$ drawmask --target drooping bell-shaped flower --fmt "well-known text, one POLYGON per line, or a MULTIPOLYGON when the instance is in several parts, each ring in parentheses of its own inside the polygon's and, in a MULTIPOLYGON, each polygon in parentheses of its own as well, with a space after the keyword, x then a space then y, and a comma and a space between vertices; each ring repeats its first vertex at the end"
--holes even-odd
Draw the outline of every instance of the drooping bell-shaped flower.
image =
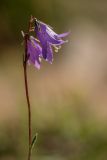
POLYGON ((32 64, 30 63, 34 64, 35 67, 39 69, 40 69, 41 58, 42 54, 42 49, 38 42, 37 41, 33 36, 30 36, 27 41, 27 49, 28 63, 32 64))
POLYGON ((68 41, 64 41, 62 38, 67 36, 69 33, 70 32, 60 34, 56 34, 50 26, 36 19, 35 20, 35 30, 37 37, 39 40, 41 44, 42 48, 42 55, 44 59, 51 63, 52 63, 53 59, 53 55, 52 46, 58 51, 59 48, 60 50, 60 46, 68 41))

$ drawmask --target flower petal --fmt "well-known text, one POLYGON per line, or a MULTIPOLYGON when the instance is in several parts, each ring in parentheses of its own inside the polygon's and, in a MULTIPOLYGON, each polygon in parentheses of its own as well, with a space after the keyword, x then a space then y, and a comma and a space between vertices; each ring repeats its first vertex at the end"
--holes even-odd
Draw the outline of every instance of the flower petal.
POLYGON ((71 33, 69 32, 64 32, 66 33, 58 34, 59 39, 60 38, 62 38, 67 36, 71 33))
POLYGON ((39 22, 36 18, 35 25, 35 30, 37 37, 39 40, 41 44, 42 48, 42 55, 44 59, 51 63, 52 63, 53 59, 53 53, 52 46, 54 46, 56 52, 57 51, 58 51, 62 44, 66 43, 67 42, 69 41, 65 41, 62 39, 60 38, 67 37, 65 36, 69 35, 70 32, 63 33, 58 35, 58 34, 54 32, 52 28, 48 25, 40 21, 39 22), (56 47, 57 46, 59 47, 56 47))
POLYGON ((40 57, 42 54, 42 50, 40 46, 36 41, 34 38, 34 37, 31 36, 27 42, 28 50, 27 54, 29 55, 29 59, 28 60, 29 62, 34 64, 36 67, 37 68, 39 69, 40 67, 40 57))
POLYGON ((39 59, 35 61, 35 64, 34 64, 37 69, 40 69, 40 60, 39 59))
POLYGON ((35 31, 37 35, 37 36, 41 43, 42 43, 43 39, 45 41, 47 41, 53 44, 60 44, 62 42, 61 38, 59 38, 57 34, 47 25, 43 23, 39 22, 41 23, 38 22, 39 24, 35 26, 35 31))
POLYGON ((52 49, 51 44, 48 43, 47 46, 47 59, 46 59, 48 62, 52 64, 53 58, 53 53, 52 49))

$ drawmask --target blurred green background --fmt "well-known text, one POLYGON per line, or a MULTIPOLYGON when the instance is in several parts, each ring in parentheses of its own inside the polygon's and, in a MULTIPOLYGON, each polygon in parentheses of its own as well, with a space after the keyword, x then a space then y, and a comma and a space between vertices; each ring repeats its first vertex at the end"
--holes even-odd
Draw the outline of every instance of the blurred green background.
POLYGON ((32 154, 32 159, 41 160, 49 159, 58 160, 107 160, 107 0, 74 0, 32 0, 28 1, 24 0, 1 0, 0 7, 0 86, 0 160, 21 160, 27 158, 28 141, 27 108, 25 96, 23 72, 22 57, 24 50, 22 43, 23 41, 21 34, 21 30, 26 31, 29 18, 31 14, 42 21, 52 26, 57 33, 61 33, 70 30, 69 43, 63 46, 62 47, 58 54, 54 53, 54 63, 51 65, 43 61, 41 66, 41 70, 39 71, 32 66, 32 65, 28 67, 28 73, 30 98, 32 107, 32 120, 33 136, 37 131, 38 135, 38 139, 32 154))

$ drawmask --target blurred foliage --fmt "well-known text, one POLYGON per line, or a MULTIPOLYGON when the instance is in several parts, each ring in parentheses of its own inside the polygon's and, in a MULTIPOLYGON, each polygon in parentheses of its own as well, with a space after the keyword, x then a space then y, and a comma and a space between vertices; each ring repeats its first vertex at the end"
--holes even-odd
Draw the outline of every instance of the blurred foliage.
MULTIPOLYGON (((73 99, 74 99, 72 104, 71 101, 67 101, 66 104, 59 109, 56 109, 60 107, 58 106, 53 104, 53 106, 51 110, 53 115, 50 117, 48 111, 48 109, 46 109, 45 122, 41 110, 41 115, 39 114, 37 110, 33 113, 34 118, 33 119, 33 134, 35 134, 35 130, 38 131, 38 137, 37 142, 34 149, 33 150, 33 157, 37 159, 42 159, 46 158, 47 159, 49 158, 59 160, 59 159, 84 160, 91 160, 89 159, 96 160, 101 160, 106 159, 107 155, 107 136, 106 138, 107 130, 104 126, 102 128, 94 118, 89 116, 90 117, 86 116, 89 115, 88 107, 86 107, 87 103, 83 100, 84 99, 77 94, 75 94, 73 99), (38 113, 39 115, 39 122, 38 119, 38 113)), ((11 123, 13 122, 8 120, 7 124, 1 126, 0 141, 2 145, 0 147, 0 157, 2 158, 3 155, 6 155, 3 157, 13 157, 13 159, 25 159, 26 157, 27 143, 27 133, 26 135, 27 126, 25 117, 27 116, 23 112, 21 120, 20 118, 18 122, 11 123)))
MULTIPOLYGON (((64 90, 60 94, 64 94, 62 99, 60 103, 57 103, 53 96, 58 96, 57 93, 52 95, 51 96, 53 99, 50 100, 50 95, 45 95, 49 98, 48 103, 44 102, 43 104, 41 100, 36 99, 35 110, 33 107, 33 135, 38 131, 38 137, 37 142, 33 151, 33 159, 44 160, 44 159, 65 160, 63 159, 72 160, 106 160, 107 154, 107 125, 98 122, 92 112, 88 100, 82 97, 82 93, 78 94, 79 91, 71 93, 71 89, 66 96, 64 90)), ((15 44, 20 46, 22 39, 20 31, 22 30, 26 31, 27 27, 28 20, 31 14, 43 21, 50 24, 54 27, 56 31, 61 32, 70 29, 68 26, 70 26, 77 21, 81 21, 81 19, 93 21, 97 25, 102 28, 107 28, 107 21, 106 17, 107 13, 107 0, 95 0, 91 1, 87 0, 65 0, 46 0, 42 1, 38 0, 10 0, 2 0, 0 4, 0 16, 1 20, 0 31, 0 47, 2 47, 1 57, 0 62, 0 78, 6 73, 5 81, 3 78, 3 83, 9 83, 12 79, 18 81, 14 82, 12 80, 14 88, 18 92, 22 91, 20 90, 21 86, 16 83, 21 81, 21 80, 18 74, 22 68, 20 60, 21 60, 20 47, 15 49, 15 44), (13 51, 8 51, 8 46, 12 46, 13 51), (9 69, 10 64, 14 66, 9 69), (7 60, 11 59, 11 63, 7 60), (7 50, 6 53, 5 46, 7 50), (16 57, 12 55, 17 55, 16 57), (20 57, 17 56, 20 54, 20 57)), ((25 109, 27 107, 23 103, 24 99, 20 101, 15 103, 17 103, 15 107, 19 108, 19 112, 20 116, 18 118, 14 117, 2 123, 0 123, 0 143, 1 141, 0 150, 0 160, 24 159, 26 158, 27 144, 27 121, 25 109)), ((42 70, 43 77, 37 71, 36 73, 42 78, 43 85, 47 85, 43 81, 46 76, 50 74, 45 75, 46 70, 42 70)), ((13 96, 14 101, 14 94, 19 95, 12 90, 13 96)), ((39 92, 34 94, 36 98, 38 96, 39 92)), ((7 99, 4 93, 5 102, 7 99)), ((33 81, 34 82, 30 82, 34 84, 37 82, 33 81)), ((57 83, 53 81, 49 83, 57 83)), ((10 109, 8 113, 12 112, 10 109)), ((7 110, 4 112, 8 112, 7 110)), ((22 71, 21 74, 22 77, 22 71)), ((60 85, 60 79, 59 82, 60 85)), ((48 87, 47 90, 48 93, 48 87)))
POLYGON ((28 20, 31 14, 32 14, 39 19, 46 22, 55 27, 60 28, 60 32, 64 30, 62 29, 66 27, 68 23, 73 23, 77 18, 78 20, 82 18, 86 19, 90 19, 94 21, 95 22, 99 23, 99 25, 103 26, 107 25, 106 14, 107 16, 107 1, 105 0, 102 1, 98 0, 89 1, 87 0, 80 0, 82 1, 77 0, 73 1, 74 0, 66 0, 68 1, 62 0, 47 0, 43 1, 37 0, 27 0, 29 1, 23 0, 12 0, 10 1, 6 0, 2 0, 0 6, 0 14, 1 22, 0 29, 1 37, 0 35, 1 43, 6 42, 8 43, 12 41, 12 43, 16 41, 20 41, 21 37, 20 31, 22 30, 26 31, 28 20))

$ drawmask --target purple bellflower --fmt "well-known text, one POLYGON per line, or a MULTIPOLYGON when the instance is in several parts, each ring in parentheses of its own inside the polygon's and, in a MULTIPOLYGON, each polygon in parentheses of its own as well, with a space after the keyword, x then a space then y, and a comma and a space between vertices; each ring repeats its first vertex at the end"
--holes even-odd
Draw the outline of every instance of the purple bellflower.
POLYGON ((27 49, 28 63, 31 64, 31 63, 35 65, 34 66, 38 69, 40 69, 40 65, 42 53, 42 49, 38 42, 37 41, 33 36, 30 36, 28 40, 27 41, 27 49))
POLYGON ((36 33, 37 37, 39 40, 41 44, 42 48, 42 55, 44 59, 51 63, 52 63, 53 59, 53 52, 52 47, 56 48, 55 49, 55 52, 58 52, 58 49, 60 49, 62 44, 66 43, 67 42, 69 41, 64 41, 62 38, 67 36, 69 33, 69 32, 64 33, 60 34, 56 34, 50 26, 36 19, 35 20, 35 29, 34 29, 36 33))

